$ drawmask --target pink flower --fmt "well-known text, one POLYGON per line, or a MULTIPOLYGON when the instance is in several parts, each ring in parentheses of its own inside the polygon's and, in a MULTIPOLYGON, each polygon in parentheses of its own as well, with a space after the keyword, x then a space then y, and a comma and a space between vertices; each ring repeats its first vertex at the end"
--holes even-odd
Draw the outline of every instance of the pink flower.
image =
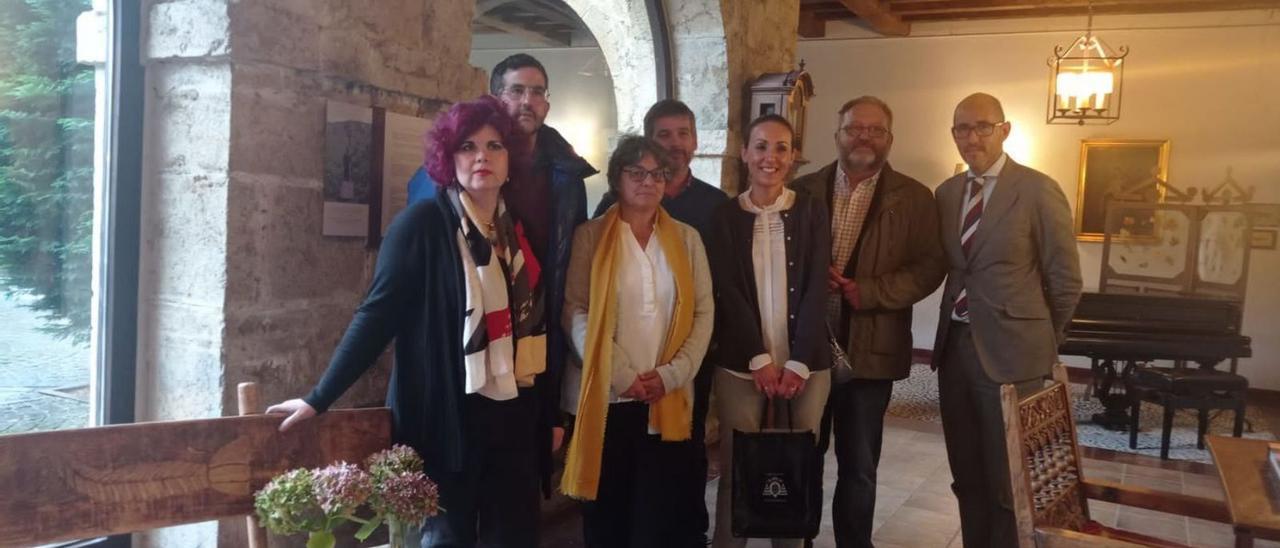
POLYGON ((373 478, 356 465, 340 461, 329 466, 314 471, 314 486, 316 497, 323 511, 328 515, 339 515, 351 513, 371 497, 374 490, 373 478))
POLYGON ((425 518, 437 515, 440 509, 438 487, 435 482, 419 471, 414 471, 388 475, 383 479, 379 493, 372 503, 375 510, 392 519, 408 524, 420 524, 425 518))
POLYGON ((374 477, 376 481, 387 475, 413 471, 423 471, 424 462, 414 449, 405 445, 398 444, 390 448, 371 455, 366 461, 366 465, 369 471, 374 477))

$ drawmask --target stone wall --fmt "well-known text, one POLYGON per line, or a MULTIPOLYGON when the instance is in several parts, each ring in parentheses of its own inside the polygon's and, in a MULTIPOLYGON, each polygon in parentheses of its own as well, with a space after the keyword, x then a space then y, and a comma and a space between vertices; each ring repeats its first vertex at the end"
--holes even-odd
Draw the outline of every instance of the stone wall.
MULTIPOLYGON (((145 2, 147 83, 139 334, 139 420, 161 420, 235 415, 235 385, 245 381, 261 382, 264 403, 300 396, 317 380, 369 282, 376 253, 365 248, 364 239, 321 237, 325 100, 332 99, 430 118, 451 101, 474 97, 485 89, 485 75, 468 64, 472 2, 381 0, 376 11, 350 0, 184 0, 145 2)), ((168 546, 240 545, 244 543, 242 520, 228 520, 222 524, 202 524, 141 534, 144 545, 168 546)), ((383 399, 389 367, 383 362, 344 397, 338 405, 378 403, 383 399)))

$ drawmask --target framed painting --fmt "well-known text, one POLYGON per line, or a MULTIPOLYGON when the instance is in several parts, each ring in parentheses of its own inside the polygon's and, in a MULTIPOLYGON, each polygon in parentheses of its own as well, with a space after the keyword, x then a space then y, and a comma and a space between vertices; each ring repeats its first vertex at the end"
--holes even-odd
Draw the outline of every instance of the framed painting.
MULTIPOLYGON (((1107 219, 1106 206, 1108 201, 1123 188, 1132 188, 1134 184, 1155 178, 1166 181, 1168 177, 1169 140, 1135 140, 1101 139, 1097 140, 1083 140, 1081 146, 1078 191, 1075 214, 1075 228, 1078 241, 1103 242, 1107 219)), ((1151 184, 1143 201, 1162 202, 1163 192, 1159 185, 1151 184)), ((1153 219, 1132 219, 1131 233, 1141 235, 1153 219)))
POLYGON ((1250 248, 1254 249, 1273 250, 1277 248, 1277 229, 1258 229, 1256 228, 1252 230, 1250 237, 1250 248))

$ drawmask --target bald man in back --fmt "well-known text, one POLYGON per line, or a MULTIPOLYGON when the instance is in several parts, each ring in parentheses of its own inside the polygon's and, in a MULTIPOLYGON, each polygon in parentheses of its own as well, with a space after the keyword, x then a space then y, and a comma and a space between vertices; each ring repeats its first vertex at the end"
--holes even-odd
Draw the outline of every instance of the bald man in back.
POLYGON ((1059 185, 1047 175, 1012 161, 1002 149, 1011 127, 997 98, 979 92, 963 99, 955 109, 951 134, 970 169, 947 180, 937 188, 941 238, 949 266, 932 362, 938 370, 942 419, 954 491, 958 499, 964 546, 1000 548, 1017 546, 1016 523, 1012 507, 1000 396, 1000 384, 1013 384, 1021 396, 1038 389, 1058 358, 1058 349, 1083 288, 1069 205, 1059 185))

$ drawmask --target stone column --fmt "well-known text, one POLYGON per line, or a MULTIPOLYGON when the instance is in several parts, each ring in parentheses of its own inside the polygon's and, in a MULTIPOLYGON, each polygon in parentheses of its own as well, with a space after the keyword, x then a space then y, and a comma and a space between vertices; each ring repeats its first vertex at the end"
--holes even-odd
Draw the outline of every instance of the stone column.
MULTIPOLYGON (((143 44, 147 83, 139 327, 139 420, 164 420, 236 415, 235 384, 257 380, 267 403, 303 395, 318 378, 369 282, 376 252, 365 249, 365 239, 321 237, 322 189, 326 99, 386 108, 399 113, 431 117, 452 101, 474 97, 484 90, 485 75, 468 64, 472 2, 381 0, 376 5, 348 0, 176 0, 144 3, 148 40, 143 44)), ((243 519, 201 524, 142 534, 143 544, 159 546, 243 545, 243 519)), ((389 370, 384 362, 353 388, 338 405, 381 403, 389 370)))
POLYGON ((749 82, 764 73, 786 71, 794 68, 799 8, 796 2, 721 0, 665 1, 671 29, 677 98, 688 104, 698 117, 699 149, 692 168, 696 175, 732 193, 738 192, 741 175, 740 149, 742 145, 741 129, 747 121, 749 102, 747 92, 749 82))
POLYGON ((783 72, 795 69, 795 55, 799 14, 799 2, 743 2, 735 0, 721 0, 727 41, 729 109, 731 123, 728 129, 728 139, 733 165, 722 179, 727 188, 742 190, 745 183, 745 174, 740 161, 740 151, 746 136, 740 132, 750 119, 749 83, 764 73, 783 72))

